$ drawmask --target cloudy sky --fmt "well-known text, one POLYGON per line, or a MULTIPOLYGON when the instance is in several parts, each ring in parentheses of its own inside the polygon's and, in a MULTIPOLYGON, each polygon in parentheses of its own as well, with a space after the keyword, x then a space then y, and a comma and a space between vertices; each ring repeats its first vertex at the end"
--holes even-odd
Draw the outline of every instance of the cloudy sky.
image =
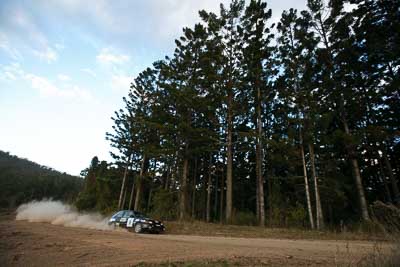
MULTIPOLYGON (((109 160, 109 145, 105 139, 105 132, 111 130, 113 112, 123 106, 121 98, 127 94, 130 83, 139 72, 156 60, 172 54, 174 47, 174 39, 179 37, 183 27, 191 26, 199 20, 197 11, 201 9, 218 12, 220 1, 227 5, 230 0, 108 0, 1 0, 0 6, 0 149, 67 173, 78 175, 80 171, 88 166, 92 157, 96 155, 101 159, 109 160)), ((305 8, 305 0, 269 0, 268 5, 273 11, 273 20, 277 21, 282 10, 292 7, 300 10, 305 8)))

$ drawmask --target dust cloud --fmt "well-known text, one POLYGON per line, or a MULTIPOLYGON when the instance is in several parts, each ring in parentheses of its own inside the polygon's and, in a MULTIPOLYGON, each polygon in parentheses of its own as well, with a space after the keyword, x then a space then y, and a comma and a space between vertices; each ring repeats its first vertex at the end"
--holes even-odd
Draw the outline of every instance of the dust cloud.
POLYGON ((101 230, 113 230, 115 227, 107 225, 108 219, 105 217, 98 213, 82 213, 77 211, 71 206, 60 201, 46 200, 39 201, 34 201, 21 205, 17 210, 16 220, 26 220, 30 222, 46 222, 55 225, 62 225, 68 227, 76 227, 101 230))

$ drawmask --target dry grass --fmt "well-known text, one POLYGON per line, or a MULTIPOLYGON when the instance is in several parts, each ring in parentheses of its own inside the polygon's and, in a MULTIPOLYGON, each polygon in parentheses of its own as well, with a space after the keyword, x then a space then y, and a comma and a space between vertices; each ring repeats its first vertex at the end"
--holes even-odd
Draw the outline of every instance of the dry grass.
POLYGON ((292 239, 307 239, 311 240, 315 239, 322 240, 354 240, 383 241, 388 241, 389 239, 386 235, 375 233, 377 234, 358 232, 345 232, 323 231, 316 231, 292 228, 272 228, 266 227, 246 226, 228 225, 200 222, 202 221, 184 222, 171 221, 166 223, 165 222, 168 234, 184 235, 197 235, 229 237, 263 238, 292 239))
MULTIPOLYGON (((373 251, 369 253, 364 257, 360 259, 355 261, 351 261, 346 264, 338 264, 337 267, 354 267, 352 266, 361 267, 396 267, 400 266, 400 241, 396 238, 398 240, 393 240, 392 245, 390 249, 383 249, 382 245, 377 242, 374 247, 373 251)), ((343 257, 343 255, 340 256, 343 257)))

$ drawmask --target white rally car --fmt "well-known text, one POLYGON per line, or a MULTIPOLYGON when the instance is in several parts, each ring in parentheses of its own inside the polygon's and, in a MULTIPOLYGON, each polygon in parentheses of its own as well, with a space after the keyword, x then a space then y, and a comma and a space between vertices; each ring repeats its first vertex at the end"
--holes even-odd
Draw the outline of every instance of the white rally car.
POLYGON ((137 233, 147 232, 154 233, 162 233, 165 231, 165 227, 161 221, 153 220, 144 215, 139 212, 130 210, 123 210, 114 214, 110 219, 108 223, 110 225, 112 225, 126 228, 129 230, 133 230, 137 233))

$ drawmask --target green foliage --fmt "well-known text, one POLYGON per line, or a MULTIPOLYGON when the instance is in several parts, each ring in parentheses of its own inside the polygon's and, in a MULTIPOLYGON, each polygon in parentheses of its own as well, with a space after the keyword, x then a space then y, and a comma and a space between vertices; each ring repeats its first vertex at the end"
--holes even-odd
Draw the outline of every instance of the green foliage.
POLYGON ((308 9, 299 12, 294 9, 284 10, 276 28, 270 24, 271 12, 264 1, 247 1, 235 0, 227 7, 222 5, 219 14, 200 11, 202 23, 184 29, 181 37, 175 40, 176 48, 172 56, 156 62, 136 77, 122 108, 115 113, 113 131, 106 136, 115 152, 116 168, 107 167, 105 172, 90 169, 86 173, 87 185, 85 189, 96 197, 95 203, 82 194, 82 201, 89 207, 99 209, 111 209, 121 190, 122 167, 130 159, 131 173, 140 174, 135 190, 142 207, 153 211, 155 215, 166 218, 176 218, 176 206, 179 201, 180 215, 191 210, 195 219, 210 217, 210 221, 223 221, 232 206, 237 212, 236 223, 253 223, 251 214, 261 213, 258 188, 264 187, 267 223, 272 226, 308 227, 311 211, 322 205, 318 218, 331 226, 358 221, 360 213, 365 221, 369 219, 367 203, 378 200, 400 204, 400 193, 398 187, 400 169, 399 114, 399 97, 398 92, 400 64, 399 35, 399 1, 332 1, 308 0, 308 9), (344 2, 356 4, 350 11, 344 8, 344 2), (305 189, 305 175, 309 180, 309 190, 305 189))
POLYGON ((76 198, 83 185, 83 179, 79 177, 69 175, 38 164, 31 161, 14 156, 6 152, 0 151, 0 208, 15 208, 20 204, 34 200, 40 200, 46 198, 71 202, 76 198))
POLYGON ((257 218, 253 212, 239 211, 234 214, 233 221, 232 223, 236 225, 242 225, 251 226, 259 224, 257 218))
POLYGON ((150 214, 156 218, 159 218, 165 220, 173 220, 177 218, 177 194, 163 189, 160 189, 155 192, 154 191, 154 196, 152 199, 152 208, 150 214))
POLYGON ((95 194, 90 192, 84 191, 85 192, 80 192, 75 202, 75 206, 76 206, 78 210, 93 210, 96 205, 96 196, 95 194))
POLYGON ((292 207, 290 207, 287 211, 287 215, 288 225, 291 226, 300 227, 304 227, 307 216, 307 213, 303 205, 300 205, 300 203, 297 203, 296 206, 292 207))

